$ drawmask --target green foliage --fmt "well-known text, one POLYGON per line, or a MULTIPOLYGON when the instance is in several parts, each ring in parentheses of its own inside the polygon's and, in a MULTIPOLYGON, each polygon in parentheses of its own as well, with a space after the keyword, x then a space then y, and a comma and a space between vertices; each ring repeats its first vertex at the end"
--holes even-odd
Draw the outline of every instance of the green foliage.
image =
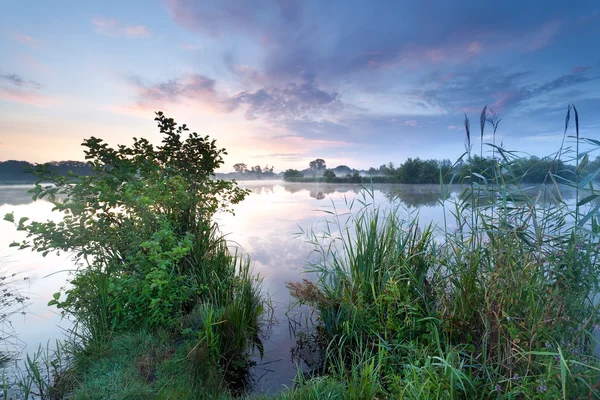
POLYGON ((147 139, 135 139, 132 147, 120 146, 115 149, 93 137, 84 141, 85 153, 94 174, 67 179, 40 165, 35 171, 39 180, 33 192, 35 198, 48 198, 55 206, 54 210, 63 214, 62 222, 29 222, 22 218, 16 228, 27 232, 27 239, 20 244, 20 248, 31 248, 44 254, 66 252, 74 254, 77 262, 83 262, 86 268, 77 270, 65 297, 57 296, 50 302, 73 316, 97 339, 111 330, 123 330, 138 324, 153 326, 169 325, 184 312, 186 304, 194 300, 209 281, 198 280, 198 266, 193 261, 192 249, 195 243, 201 243, 213 233, 209 221, 218 210, 231 211, 231 205, 240 201, 248 194, 233 182, 210 179, 214 172, 223 162, 224 149, 218 149, 214 141, 191 132, 186 139, 181 138, 189 129, 184 125, 180 126, 159 112, 156 119, 160 131, 164 136, 161 146, 155 148, 147 139), (41 182, 50 182, 53 186, 43 186, 41 182))
POLYGON ((286 181, 290 180, 294 178, 302 178, 305 176, 304 175, 301 171, 293 169, 289 169, 284 172, 283 176, 286 181))
POLYGON ((336 176, 335 172, 333 170, 329 169, 327 169, 324 173, 323 178, 324 176, 325 181, 329 183, 333 182, 333 180, 336 176))
MULTIPOLYGON (((163 139, 161 146, 154 147, 148 140, 135 138, 132 145, 113 148, 93 137, 84 141, 85 153, 93 175, 64 177, 43 166, 35 167, 38 181, 33 191, 34 199, 45 198, 54 203, 54 211, 61 214, 62 221, 36 222, 22 217, 17 223, 12 213, 4 217, 28 235, 17 247, 47 253, 70 253, 80 266, 64 293, 56 293, 48 304, 55 305, 76 322, 74 331, 85 350, 74 355, 76 359, 88 353, 102 355, 115 335, 139 329, 166 329, 177 334, 186 333, 192 346, 210 343, 210 357, 198 359, 194 369, 215 371, 212 377, 227 381, 232 374, 243 375, 248 365, 248 356, 253 346, 263 349, 259 337, 259 323, 263 308, 260 281, 250 273, 249 261, 230 253, 227 243, 211 219, 216 212, 231 212, 233 205, 243 200, 249 191, 240 189, 235 182, 214 179, 214 172, 223 162, 224 149, 217 148, 215 141, 188 131, 185 125, 180 126, 158 111, 156 120, 163 139), (192 325, 186 323, 193 316, 200 320, 192 325), (201 313, 191 313, 195 309, 206 310, 201 313)), ((121 387, 131 398, 146 397, 147 388, 132 382, 132 388, 121 387)), ((86 395, 104 393, 97 398, 121 398, 117 393, 109 395, 94 386, 86 395)), ((80 364, 71 373, 80 373, 80 364)), ((104 364, 101 356, 97 363, 104 364)))

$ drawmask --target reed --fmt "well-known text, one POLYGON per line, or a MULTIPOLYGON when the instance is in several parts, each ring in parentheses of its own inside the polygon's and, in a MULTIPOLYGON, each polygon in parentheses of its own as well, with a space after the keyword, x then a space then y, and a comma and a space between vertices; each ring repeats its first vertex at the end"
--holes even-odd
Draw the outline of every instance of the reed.
MULTIPOLYGON (((386 210, 372 205, 372 193, 366 188, 363 199, 345 204, 349 212, 328 211, 325 220, 325 233, 305 232, 321 259, 307 268, 319 277, 314 283, 290 284, 294 297, 318 310, 326 346, 324 368, 326 375, 343 382, 351 382, 362 391, 355 398, 382 397, 418 399, 427 398, 565 398, 600 397, 599 382, 600 361, 594 352, 597 340, 594 326, 600 322, 598 295, 600 286, 598 205, 591 204, 599 197, 592 182, 598 171, 582 176, 587 158, 582 153, 600 149, 600 143, 579 137, 579 119, 575 108, 570 106, 566 126, 573 111, 576 128, 574 161, 578 172, 572 180, 562 177, 559 184, 552 164, 547 171, 550 183, 533 191, 522 185, 523 175, 518 173, 519 155, 494 144, 500 118, 485 107, 480 116, 481 140, 487 123, 493 128, 494 170, 489 172, 497 179, 490 181, 470 167, 471 175, 467 187, 457 199, 440 200, 445 212, 444 226, 420 226, 417 216, 405 216, 397 206, 386 210), (577 191, 575 204, 566 201, 561 194, 567 184, 577 191), (448 221, 453 222, 457 229, 449 229, 448 221)), ((467 159, 472 163, 470 122, 465 118, 467 159)), ((571 149, 562 145, 559 154, 570 154, 571 149)))

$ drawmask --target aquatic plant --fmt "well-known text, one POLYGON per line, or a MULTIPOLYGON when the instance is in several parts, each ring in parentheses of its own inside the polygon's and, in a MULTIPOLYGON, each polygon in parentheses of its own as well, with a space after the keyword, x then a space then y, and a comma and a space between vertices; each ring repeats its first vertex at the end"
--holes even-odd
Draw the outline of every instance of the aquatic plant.
MULTIPOLYGON (((491 165, 490 180, 471 167, 467 186, 457 199, 439 200, 444 209, 444 226, 421 226, 417 217, 405 216, 398 207, 386 210, 368 204, 373 194, 366 188, 362 200, 346 203, 349 212, 328 211, 325 220, 325 233, 305 232, 321 261, 310 265, 308 270, 319 275, 316 282, 289 283, 289 287, 296 298, 318 310, 321 328, 326 340, 324 372, 334 380, 350 382, 373 396, 379 394, 396 398, 564 398, 599 397, 598 380, 600 361, 594 352, 597 341, 595 329, 600 320, 597 296, 600 286, 598 205, 593 204, 598 195, 592 183, 598 171, 582 175, 587 161, 577 162, 577 173, 571 180, 558 174, 554 162, 546 172, 549 184, 540 188, 533 194, 522 185, 523 175, 517 174, 520 155, 493 144, 488 144, 498 156, 491 165), (574 205, 560 196, 566 185, 577 191, 574 205)), ((566 120, 566 129, 571 111, 576 114, 576 150, 562 146, 557 154, 568 160, 587 160, 588 153, 599 148, 600 143, 580 137, 577 110, 570 105, 566 120), (594 145, 583 153, 579 143, 594 145)), ((487 122, 496 132, 498 117, 493 113, 490 120, 485 107, 481 114, 481 139, 487 122)), ((465 118, 467 160, 472 162, 470 122, 465 118)), ((442 178, 442 193, 447 192, 442 178)))

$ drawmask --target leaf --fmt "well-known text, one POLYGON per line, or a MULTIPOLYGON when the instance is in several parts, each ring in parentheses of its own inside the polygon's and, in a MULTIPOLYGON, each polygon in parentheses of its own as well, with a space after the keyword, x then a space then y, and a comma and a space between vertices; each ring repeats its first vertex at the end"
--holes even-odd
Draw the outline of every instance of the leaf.
POLYGON ((13 212, 5 214, 4 219, 6 221, 14 223, 14 213, 13 212))
POLYGON ((578 185, 578 186, 580 189, 584 187, 589 183, 596 178, 596 177, 600 172, 600 168, 593 172, 593 173, 588 175, 581 180, 578 185))
POLYGON ((11 242, 13 243, 10 243, 9 247, 19 247, 20 245, 21 244, 15 241, 11 242))
POLYGON ((577 203, 577 206, 581 206, 590 202, 591 201, 592 201, 600 196, 599 194, 594 194, 584 198, 577 203))
POLYGON ((579 140, 579 119, 577 110, 575 106, 576 105, 572 105, 575 117, 576 136, 577 140, 579 140))
POLYGON ((565 117, 565 122, 564 135, 567 132, 570 119, 571 107, 571 106, 569 103, 567 113, 565 117))
POLYGON ((576 171, 577 175, 580 175, 582 171, 586 168, 589 162, 589 157, 587 153, 583 156, 583 158, 579 164, 576 171))
POLYGON ((484 176, 478 173, 474 172, 473 171, 473 175, 479 178, 485 182, 487 184, 488 181, 487 180, 484 176))
POLYGON ((597 205, 590 211, 579 221, 578 225, 581 227, 591 218, 597 213, 600 208, 600 204, 598 205, 597 205))

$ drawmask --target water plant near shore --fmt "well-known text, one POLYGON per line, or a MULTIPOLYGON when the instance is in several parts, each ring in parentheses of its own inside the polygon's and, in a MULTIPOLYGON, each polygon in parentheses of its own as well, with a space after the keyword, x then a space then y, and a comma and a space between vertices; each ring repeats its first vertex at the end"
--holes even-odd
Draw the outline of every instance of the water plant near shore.
MULTIPOLYGON (((324 370, 329 377, 353 388, 355 398, 385 397, 415 399, 450 398, 600 398, 600 362, 595 352, 600 315, 597 297, 600 287, 598 206, 593 204, 598 195, 591 183, 598 170, 581 177, 589 151, 581 152, 579 145, 573 158, 581 161, 572 180, 560 179, 577 191, 576 204, 569 204, 560 198, 560 189, 552 169, 546 172, 554 190, 541 189, 536 196, 529 196, 519 186, 521 176, 514 174, 517 154, 491 144, 498 157, 489 174, 498 178, 493 186, 482 174, 471 174, 468 186, 456 200, 440 201, 446 216, 445 226, 421 226, 417 218, 403 218, 399 209, 385 210, 369 205, 371 195, 367 189, 364 199, 346 204, 347 212, 328 211, 324 229, 305 232, 321 260, 308 268, 319 276, 316 282, 289 283, 289 287, 296 298, 318 310, 323 334, 326 339, 324 370), (545 197, 553 197, 552 205, 543 201, 545 197)), ((596 145, 600 144, 580 137, 577 123, 575 141, 596 145)), ((470 160, 471 133, 467 119, 467 156, 470 160)), ((485 108, 481 120, 481 138, 487 121, 485 108)), ((560 147, 560 154, 569 154, 569 149, 560 147)), ((569 107, 565 136, 570 113, 577 109, 569 107)))

